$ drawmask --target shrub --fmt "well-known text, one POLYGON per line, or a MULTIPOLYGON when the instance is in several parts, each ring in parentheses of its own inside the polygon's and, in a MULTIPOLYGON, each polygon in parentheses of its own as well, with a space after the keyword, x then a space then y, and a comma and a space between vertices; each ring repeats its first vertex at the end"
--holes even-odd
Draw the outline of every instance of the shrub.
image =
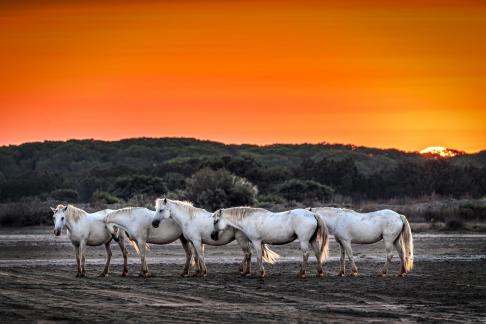
POLYGON ((283 182, 278 188, 278 193, 288 201, 323 201, 329 199, 332 195, 334 191, 331 187, 324 185, 312 180, 303 180, 294 179, 283 182))
POLYGON ((63 201, 73 203, 78 201, 79 197, 78 193, 76 190, 70 189, 56 189, 50 193, 50 196, 54 199, 59 201, 63 201))
POLYGON ((235 206, 248 205, 253 205, 256 201, 256 197, 258 192, 256 187, 252 183, 245 179, 234 175, 224 169, 220 169, 216 171, 206 168, 197 172, 190 178, 186 182, 186 196, 197 205, 210 210, 235 206))
POLYGON ((98 203, 111 204, 120 203, 120 199, 113 195, 107 192, 103 191, 98 191, 98 190, 94 192, 91 199, 93 203, 98 203))
POLYGON ((464 222, 461 220, 457 219, 453 219, 448 221, 447 220, 445 227, 446 230, 459 230, 464 228, 464 222))
POLYGON ((165 194, 167 191, 167 189, 162 178, 149 176, 137 175, 128 176, 120 177, 115 180, 114 187, 111 193, 126 200, 130 199, 133 195, 142 194, 150 196, 159 196, 165 194))

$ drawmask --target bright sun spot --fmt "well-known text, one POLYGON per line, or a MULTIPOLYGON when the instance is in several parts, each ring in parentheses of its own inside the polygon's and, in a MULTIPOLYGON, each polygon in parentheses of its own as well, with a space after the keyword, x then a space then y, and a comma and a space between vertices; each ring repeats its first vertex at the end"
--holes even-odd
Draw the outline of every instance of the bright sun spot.
POLYGON ((448 149, 444 147, 438 146, 431 146, 433 147, 428 147, 420 151, 420 154, 437 156, 438 157, 448 158, 453 157, 459 154, 459 152, 457 151, 448 149))

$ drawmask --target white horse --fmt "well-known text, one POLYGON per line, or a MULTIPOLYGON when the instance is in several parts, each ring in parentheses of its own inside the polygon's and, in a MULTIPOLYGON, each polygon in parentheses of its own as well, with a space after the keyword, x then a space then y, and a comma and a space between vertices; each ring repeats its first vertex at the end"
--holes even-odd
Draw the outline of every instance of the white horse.
POLYGON ((325 223, 318 215, 303 209, 296 209, 289 211, 275 213, 261 208, 241 207, 233 207, 235 208, 221 209, 214 213, 213 233, 216 233, 231 227, 239 230, 245 234, 255 248, 262 278, 266 275, 262 260, 262 254, 261 247, 262 243, 269 244, 286 244, 299 239, 301 249, 303 253, 303 260, 300 272, 300 277, 305 277, 309 253, 312 246, 316 256, 318 277, 324 275, 322 265, 328 254, 328 231, 325 223))
MULTIPOLYGON (((55 208, 50 207, 54 214, 54 232, 56 236, 60 236, 62 228, 66 227, 68 231, 68 236, 75 249, 77 265, 77 277, 86 277, 85 262, 85 256, 86 246, 96 246, 104 244, 107 254, 107 259, 105 267, 100 276, 106 276, 109 272, 109 267, 112 254, 110 245, 113 238, 112 234, 105 227, 104 219, 108 212, 113 211, 109 209, 99 211, 91 214, 84 211, 71 205, 65 206, 60 204, 55 208)), ((122 276, 126 276, 128 272, 127 265, 127 251, 124 242, 124 234, 120 233, 116 239, 123 254, 124 262, 124 266, 122 276)))
MULTIPOLYGON (((240 268, 241 275, 248 275, 251 271, 251 250, 248 239, 242 232, 229 228, 216 236, 212 235, 214 224, 212 213, 200 208, 196 208, 187 202, 165 199, 157 199, 155 215, 152 224, 155 227, 159 226, 161 219, 166 219, 171 218, 181 227, 184 237, 191 243, 195 250, 196 258, 199 262, 202 268, 198 271, 197 275, 207 276, 207 268, 205 264, 202 248, 202 244, 207 244, 215 246, 219 246, 227 244, 236 239, 243 251, 245 256, 240 268)), ((273 263, 277 260, 278 254, 272 251, 265 245, 262 245, 258 247, 263 250, 263 257, 266 262, 273 263)))
POLYGON ((162 226, 158 228, 153 228, 152 223, 153 217, 155 212, 146 208, 140 207, 128 207, 114 211, 108 214, 105 219, 106 226, 111 233, 115 234, 118 227, 122 232, 126 232, 136 251, 139 255, 141 259, 141 267, 140 276, 146 277, 150 276, 146 259, 146 251, 147 243, 164 245, 162 244, 168 244, 180 239, 186 254, 186 261, 184 269, 181 275, 188 276, 192 257, 192 252, 188 245, 187 241, 182 234, 182 231, 177 223, 172 220, 164 220, 162 226))
POLYGON ((406 217, 388 209, 367 213, 359 213, 352 210, 346 209, 326 207, 310 208, 310 210, 319 214, 325 221, 328 226, 330 233, 333 234, 341 249, 340 269, 339 276, 345 276, 345 253, 352 265, 352 275, 357 277, 358 271, 354 261, 351 243, 364 244, 369 244, 377 242, 383 239, 385 243, 386 253, 386 261, 380 275, 386 275, 393 256, 393 245, 397 251, 401 261, 401 268, 400 275, 403 276, 411 271, 413 267, 413 241, 411 229, 406 217))

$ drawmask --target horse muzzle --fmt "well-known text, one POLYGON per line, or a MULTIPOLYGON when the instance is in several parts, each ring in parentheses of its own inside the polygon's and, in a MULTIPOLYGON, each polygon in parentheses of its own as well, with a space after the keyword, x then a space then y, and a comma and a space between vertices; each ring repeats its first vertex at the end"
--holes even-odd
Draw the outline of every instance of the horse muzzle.
POLYGON ((217 241, 219 238, 219 231, 213 231, 210 236, 212 240, 217 241))
POLYGON ((152 222, 152 226, 155 228, 158 228, 160 224, 160 220, 153 220, 152 222))
POLYGON ((55 229, 54 232, 55 236, 60 236, 61 232, 61 230, 59 230, 55 229))

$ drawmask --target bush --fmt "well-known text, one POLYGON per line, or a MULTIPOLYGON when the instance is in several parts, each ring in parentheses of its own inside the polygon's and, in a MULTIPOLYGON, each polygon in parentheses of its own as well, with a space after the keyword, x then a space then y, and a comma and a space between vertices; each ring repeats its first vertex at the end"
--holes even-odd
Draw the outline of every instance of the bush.
POLYGON ((234 175, 225 169, 213 170, 206 168, 197 172, 190 178, 186 182, 186 196, 196 205, 209 210, 214 210, 227 207, 247 205, 252 205, 256 202, 256 198, 258 191, 256 187, 252 183, 245 179, 234 175))
POLYGON ((454 230, 452 231, 463 229, 464 227, 464 222, 461 220, 456 219, 452 219, 452 220, 447 221, 445 227, 446 230, 454 230))
POLYGON ((54 199, 59 201, 63 201, 73 203, 78 201, 79 197, 78 193, 76 190, 70 189, 56 189, 50 193, 50 196, 54 199))
POLYGON ((321 202, 330 198, 334 191, 331 187, 324 185, 312 180, 303 180, 293 179, 284 182, 280 185, 278 189, 278 193, 288 201, 297 201, 302 202, 306 201, 308 202, 317 200, 321 202))
POLYGON ((186 178, 182 174, 174 172, 168 172, 170 173, 166 173, 163 177, 165 184, 170 191, 174 191, 178 189, 183 189, 185 186, 185 180, 186 178))
POLYGON ((142 194, 155 197, 167 193, 167 189, 164 182, 163 178, 149 176, 137 175, 130 176, 120 177, 115 180, 114 187, 111 192, 113 194, 126 200, 130 199, 133 195, 142 194))
POLYGON ((120 203, 120 199, 113 195, 107 192, 103 191, 95 191, 92 196, 92 199, 91 199, 93 203, 98 203, 111 204, 120 203))
POLYGON ((51 201, 44 202, 36 197, 23 200, 15 203, 6 203, 0 204, 0 225, 5 226, 24 226, 46 224, 52 225, 52 212, 49 207, 51 206, 55 206, 55 202, 51 201))

